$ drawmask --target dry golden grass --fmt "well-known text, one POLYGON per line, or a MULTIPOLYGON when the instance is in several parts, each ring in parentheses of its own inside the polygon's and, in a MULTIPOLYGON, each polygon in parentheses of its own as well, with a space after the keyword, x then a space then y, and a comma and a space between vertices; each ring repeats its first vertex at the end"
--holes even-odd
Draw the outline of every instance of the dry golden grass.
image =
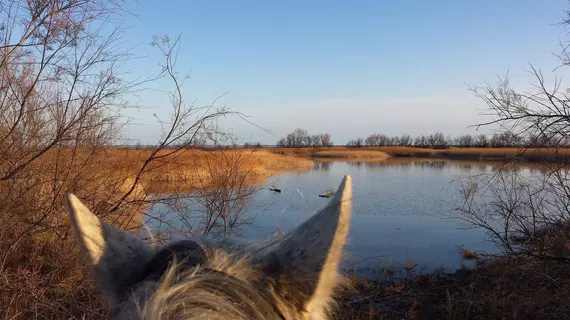
POLYGON ((382 161, 388 159, 390 156, 386 153, 381 151, 369 150, 347 150, 333 150, 317 151, 311 155, 315 158, 334 159, 344 159, 354 161, 354 160, 365 161, 382 161))
POLYGON ((460 158, 463 156, 487 158, 502 158, 517 157, 521 159, 530 161, 547 159, 551 158, 562 159, 570 156, 570 149, 566 148, 450 148, 450 149, 437 150, 436 154, 444 156, 460 158))
POLYGON ((458 250, 461 254, 463 258, 463 259, 470 260, 475 260, 480 259, 480 255, 475 251, 463 247, 459 247, 458 250))
POLYGON ((139 182, 129 195, 125 195, 132 187, 139 170, 152 151, 138 149, 101 148, 74 150, 55 147, 28 166, 18 179, 3 181, 0 185, 0 208, 3 213, 0 218, 0 318, 13 319, 43 318, 52 319, 67 319, 74 318, 97 319, 106 318, 108 310, 85 270, 85 266, 79 256, 74 237, 69 232, 69 220, 63 201, 66 192, 73 192, 104 220, 122 229, 137 229, 141 226, 143 214, 148 208, 148 194, 158 192, 184 192, 200 187, 208 187, 229 170, 240 177, 246 177, 254 183, 272 175, 291 170, 307 170, 313 167, 313 162, 309 159, 241 149, 227 149, 215 151, 186 150, 176 154, 168 155, 172 150, 164 150, 139 178, 139 182))
POLYGON ((313 161, 307 159, 294 156, 276 154, 265 150, 259 150, 261 151, 251 152, 252 159, 257 165, 258 170, 256 171, 259 176, 267 177, 285 172, 296 171, 306 171, 313 167, 313 161))
MULTIPOLYGON (((204 186, 204 180, 208 175, 209 167, 217 161, 226 162, 238 161, 242 171, 247 171, 248 179, 253 183, 260 182, 271 176, 289 171, 306 171, 313 167, 313 163, 310 159, 289 155, 282 155, 264 150, 241 149, 203 150, 192 149, 181 151, 173 155, 166 156, 153 162, 141 179, 144 188, 151 192, 163 192, 188 191, 204 186)), ((124 175, 132 178, 145 160, 149 157, 152 151, 143 149, 128 149, 110 148, 105 151, 105 160, 100 169, 112 174, 124 175)), ((172 150, 163 150, 158 156, 168 155, 172 150)))
POLYGON ((441 158, 463 160, 509 160, 515 158, 519 161, 528 161, 532 162, 545 161, 564 161, 570 159, 570 148, 460 148, 438 149, 421 148, 397 146, 387 146, 383 147, 363 147, 359 148, 337 147, 311 148, 273 148, 265 149, 275 153, 285 155, 292 155, 302 157, 319 157, 319 154, 325 154, 330 153, 338 155, 337 159, 356 157, 359 153, 364 155, 371 152, 382 152, 391 157, 441 158))

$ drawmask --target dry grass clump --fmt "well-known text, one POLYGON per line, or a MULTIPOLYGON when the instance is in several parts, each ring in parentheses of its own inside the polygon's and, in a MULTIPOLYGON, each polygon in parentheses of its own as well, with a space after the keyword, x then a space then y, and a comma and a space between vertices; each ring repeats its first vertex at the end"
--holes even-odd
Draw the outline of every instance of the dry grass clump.
POLYGON ((468 249, 464 247, 459 247, 458 250, 462 256, 464 260, 476 260, 481 258, 481 256, 475 251, 468 249))

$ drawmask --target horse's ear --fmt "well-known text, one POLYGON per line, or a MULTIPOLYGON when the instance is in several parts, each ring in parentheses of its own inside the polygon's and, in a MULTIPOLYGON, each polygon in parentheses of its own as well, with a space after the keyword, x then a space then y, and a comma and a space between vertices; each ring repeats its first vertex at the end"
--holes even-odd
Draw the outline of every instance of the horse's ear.
POLYGON ((293 231, 282 238, 257 252, 256 261, 258 261, 266 273, 276 279, 281 291, 290 295, 286 298, 292 302, 302 311, 307 312, 311 319, 324 319, 335 289, 339 282, 338 268, 349 229, 351 210, 352 191, 351 176, 345 176, 334 197, 327 206, 293 231))
POLYGON ((139 239, 128 233, 121 231, 102 221, 96 216, 73 194, 68 194, 66 199, 67 206, 71 219, 72 226, 75 232, 77 243, 88 266, 100 288, 113 301, 117 301, 119 297, 126 289, 129 284, 129 280, 134 278, 141 272, 144 265, 152 256, 152 249, 139 239))

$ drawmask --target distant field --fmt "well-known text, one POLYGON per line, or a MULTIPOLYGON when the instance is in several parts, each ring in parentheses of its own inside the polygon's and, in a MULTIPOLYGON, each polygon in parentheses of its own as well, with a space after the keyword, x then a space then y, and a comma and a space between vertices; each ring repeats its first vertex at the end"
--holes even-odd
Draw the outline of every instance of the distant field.
POLYGON ((373 154, 380 155, 381 152, 390 157, 407 157, 430 158, 438 158, 468 160, 513 160, 534 162, 543 161, 565 161, 570 160, 570 148, 564 148, 555 149, 541 148, 463 148, 433 149, 409 147, 397 147, 364 147, 358 148, 338 147, 316 148, 271 148, 265 149, 277 154, 319 158, 327 157, 332 158, 359 158, 357 157, 366 158, 373 154))
MULTIPOLYGON (((268 150, 231 149, 217 150, 183 150, 171 155, 173 150, 167 149, 158 154, 156 159, 147 167, 146 171, 140 178, 143 187, 149 192, 173 192, 181 190, 192 190, 205 187, 211 180, 219 179, 221 175, 228 175, 232 171, 244 176, 252 183, 260 182, 271 176, 284 172, 310 170, 313 166, 313 161, 305 157, 278 154, 268 150)), ((145 149, 119 148, 106 148, 99 151, 96 157, 97 167, 103 176, 112 176, 124 178, 126 185, 130 184, 145 161, 150 155, 153 150, 145 149)), ((71 150, 62 149, 44 155, 45 163, 52 163, 51 157, 58 157, 62 163, 71 157, 80 158, 90 156, 80 150, 73 155, 71 150)))
POLYGON ((388 159, 391 156, 386 153, 381 151, 371 150, 354 150, 322 150, 314 152, 311 156, 314 158, 327 159, 346 159, 362 161, 379 161, 388 159))
MULTIPOLYGON (((440 150, 408 147, 364 147, 360 148, 331 147, 327 148, 245 148, 217 150, 184 150, 175 155, 166 156, 154 162, 141 179, 148 191, 167 192, 183 189, 190 190, 204 186, 204 181, 215 178, 213 174, 220 168, 235 167, 230 170, 239 170, 246 173, 249 180, 259 182, 273 175, 289 171, 304 171, 313 167, 313 160, 326 161, 336 161, 340 160, 366 162, 382 161, 412 158, 431 159, 442 159, 472 161, 487 160, 497 161, 514 160, 519 163, 533 163, 541 161, 557 162, 570 160, 570 149, 529 149, 525 150, 514 148, 453 148, 440 150)), ((136 171, 150 154, 151 149, 107 148, 99 155, 100 169, 112 175, 120 175, 126 178, 133 178, 136 171)), ((164 150, 161 156, 172 151, 164 150)))
MULTIPOLYGON (((167 157, 154 164, 152 172, 144 179, 150 183, 149 187, 154 190, 169 191, 180 188, 191 189, 203 186, 204 181, 216 178, 217 171, 221 168, 225 170, 236 170, 246 174, 248 179, 252 182, 259 182, 273 175, 288 171, 305 171, 313 167, 313 163, 310 159, 289 155, 276 154, 265 150, 234 150, 220 151, 185 150, 174 156, 167 157)), ((121 159, 130 158, 127 162, 136 167, 142 163, 151 152, 147 150, 133 150, 114 150, 110 152, 121 159)))

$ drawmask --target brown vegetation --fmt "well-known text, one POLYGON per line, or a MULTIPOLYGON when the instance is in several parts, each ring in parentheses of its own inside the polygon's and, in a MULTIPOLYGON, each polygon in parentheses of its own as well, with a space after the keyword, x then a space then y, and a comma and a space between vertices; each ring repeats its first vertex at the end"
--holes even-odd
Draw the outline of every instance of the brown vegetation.
POLYGON ((353 161, 382 161, 388 159, 389 155, 381 151, 376 151, 372 150, 368 151, 342 150, 327 150, 325 151, 317 151, 312 154, 312 158, 317 158, 321 160, 332 159, 330 160, 341 159, 353 161))
MULTIPOLYGON (((240 172, 247 172, 248 182, 259 182, 268 177, 288 171, 304 171, 313 167, 313 162, 309 159, 292 156, 276 154, 264 150, 246 149, 225 149, 211 150, 189 149, 182 150, 174 154, 169 154, 173 151, 168 149, 160 151, 157 156, 168 155, 149 166, 148 171, 141 179, 141 183, 151 192, 155 193, 183 191, 185 192, 208 187, 204 177, 208 176, 213 169, 213 165, 221 169, 226 165, 234 165, 239 164, 240 172)), ((114 172, 118 169, 128 175, 134 175, 139 167, 149 156, 152 150, 143 149, 111 148, 107 150, 108 172, 114 172)))
POLYGON ((349 158, 356 157, 360 152, 363 156, 372 152, 382 152, 391 157, 439 158, 443 159, 464 160, 485 160, 508 161, 518 161, 539 162, 543 161, 554 162, 562 162, 567 161, 570 157, 570 148, 458 148, 436 149, 394 146, 387 146, 385 147, 365 147, 359 148, 337 147, 307 148, 270 148, 264 149, 278 154, 299 156, 300 157, 318 157, 319 155, 328 153, 335 154, 340 158, 344 155, 349 158))
MULTIPOLYGON (((157 192, 177 193, 200 189, 217 190, 216 197, 209 202, 228 204, 235 200, 244 201, 246 194, 255 191, 248 186, 269 176, 287 170, 305 170, 312 167, 312 161, 268 153, 243 150, 209 151, 186 150, 177 155, 170 155, 148 166, 147 171, 142 175, 135 191, 125 199, 118 210, 111 210, 129 188, 143 162, 148 158, 149 150, 139 150, 104 148, 97 151, 61 149, 51 150, 36 160, 33 167, 27 168, 25 180, 14 180, 3 182, 0 186, 3 190, 1 202, 3 214, 0 218, 0 228, 2 251, 0 269, 3 275, 0 287, 4 316, 29 316, 31 312, 42 317, 66 317, 87 312, 97 319, 105 310, 94 288, 86 278, 85 269, 78 258, 73 238, 68 234, 69 222, 63 206, 64 193, 71 189, 93 206, 104 220, 124 229, 137 230, 141 225, 143 215, 152 202, 147 195, 157 192), (52 180, 63 175, 71 177, 60 181, 52 180)), ((221 220, 214 218, 226 214, 232 217, 231 224, 240 224, 238 208, 231 208, 224 213, 215 207, 207 214, 214 219, 206 226, 191 226, 202 233, 211 231, 221 220)))
MULTIPOLYGON (((129 59, 131 53, 121 51, 121 33, 113 23, 123 11, 122 2, 93 0, 71 1, 15 1, 0 2, 0 105, 0 275, 0 317, 4 319, 35 319, 103 318, 107 311, 98 293, 86 278, 86 271, 79 258, 64 204, 64 195, 69 192, 75 193, 103 220, 119 228, 138 232, 150 207, 158 203, 170 204, 177 201, 186 188, 207 187, 222 190, 218 194, 233 194, 232 199, 222 197, 213 199, 216 208, 247 195, 247 182, 282 170, 276 158, 283 158, 286 167, 311 167, 311 161, 271 155, 259 157, 255 152, 228 150, 208 152, 189 150, 206 139, 215 142, 218 132, 214 119, 231 113, 226 108, 200 107, 185 104, 181 89, 183 83, 174 70, 178 41, 156 36, 152 43, 163 56, 165 63, 157 76, 134 83, 122 79, 121 63, 129 59), (172 82, 173 91, 165 96, 172 104, 170 119, 158 119, 164 131, 160 140, 152 149, 138 150, 113 148, 123 123, 122 110, 131 106, 125 102, 126 94, 159 77, 165 77, 172 82), (221 163, 232 170, 218 170, 214 163, 221 163), (168 191, 167 195, 151 196, 157 190, 168 191)), ((233 220, 239 216, 239 208, 231 208, 233 220)), ((208 231, 225 226, 214 223, 208 226, 208 231)), ((225 210, 206 213, 211 215, 228 214, 225 210)))
POLYGON ((477 252, 464 247, 459 247, 458 250, 461 254, 463 259, 466 260, 476 260, 481 258, 481 257, 477 252))
POLYGON ((505 257, 484 260, 473 270, 462 269, 452 274, 440 272, 414 275, 404 280, 388 281, 371 281, 353 278, 353 289, 343 293, 340 307, 337 312, 337 318, 342 319, 480 319, 567 319, 570 315, 570 306, 567 299, 570 294, 570 280, 568 276, 570 269, 569 264, 553 261, 544 261, 518 257, 505 257))

